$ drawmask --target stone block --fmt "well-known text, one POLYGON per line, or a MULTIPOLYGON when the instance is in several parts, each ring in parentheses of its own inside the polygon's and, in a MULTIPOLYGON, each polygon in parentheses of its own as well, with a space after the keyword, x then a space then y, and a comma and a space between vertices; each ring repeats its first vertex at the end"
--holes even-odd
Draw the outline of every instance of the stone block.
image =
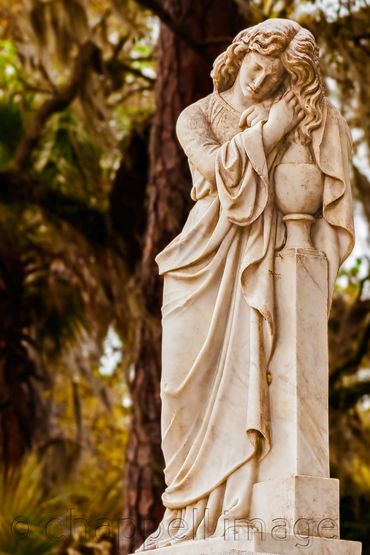
POLYGON ((250 518, 255 519, 256 523, 261 522, 263 526, 262 531, 271 532, 274 528, 287 529, 289 535, 296 533, 313 536, 322 536, 324 531, 329 531, 331 539, 339 538, 339 481, 335 479, 307 476, 294 476, 279 480, 269 480, 255 484, 253 488, 251 514, 250 518))
POLYGON ((361 555, 361 543, 357 542, 333 539, 296 536, 289 536, 285 538, 278 539, 269 534, 263 534, 255 533, 251 540, 226 540, 221 538, 209 540, 190 541, 159 549, 140 552, 146 555, 251 555, 253 554, 264 555, 361 555))

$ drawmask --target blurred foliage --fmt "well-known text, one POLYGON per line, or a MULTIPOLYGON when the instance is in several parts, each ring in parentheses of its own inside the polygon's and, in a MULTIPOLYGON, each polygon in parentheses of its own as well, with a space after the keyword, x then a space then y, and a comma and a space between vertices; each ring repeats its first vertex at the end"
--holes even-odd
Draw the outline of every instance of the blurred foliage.
POLYGON ((61 494, 54 485, 45 496, 44 465, 34 456, 28 456, 22 464, 10 473, 2 471, 0 477, 0 555, 73 555, 81 551, 85 554, 102 554, 110 555, 116 548, 122 509, 122 468, 114 468, 114 464, 104 476, 95 471, 87 483, 86 478, 77 476, 68 482, 61 494), (92 489, 92 482, 101 483, 100 487, 92 489))
MULTIPOLYGON (((122 219, 135 217, 136 206, 119 207, 112 199, 120 198, 132 165, 132 136, 134 130, 140 147, 153 109, 155 18, 131 1, 0 1, 0 306, 4 316, 0 328, 0 456, 3 461, 4 488, 0 502, 1 520, 0 553, 74 553, 80 545, 90 543, 89 553, 110 553, 115 541, 102 530, 85 538, 77 527, 69 541, 51 545, 40 526, 48 516, 62 515, 57 527, 64 534, 70 508, 91 522, 101 518, 118 520, 122 512, 123 464, 129 414, 128 375, 133 347, 133 335, 129 323, 137 309, 135 295, 127 295, 130 280, 128 252, 134 259, 141 242, 136 224, 128 233, 135 248, 116 229, 122 219), (30 535, 22 539, 22 522, 18 534, 11 534, 10 519, 24 514, 32 529, 30 535), (121 352, 123 341, 126 351, 112 367, 112 333, 121 352), (32 449, 40 463, 22 457, 32 449), (124 180, 115 178, 118 169, 124 180)), ((142 210, 142 184, 138 181, 136 193, 142 210)), ((144 170, 140 181, 146 180, 145 156, 139 158, 144 170)))
POLYGON ((53 500, 47 501, 43 498, 42 479, 42 472, 41 465, 37 462, 35 457, 31 457, 19 468, 15 469, 5 477, 3 473, 0 478, 0 551, 1 555, 36 555, 50 553, 50 543, 44 535, 41 523, 47 521, 53 505, 53 500))
MULTIPOLYGON (((154 13, 146 10, 147 0, 0 0, 0 309, 3 316, 0 326, 0 455, 4 465, 0 491, 0 554, 44 554, 115 553, 115 535, 105 527, 87 536, 79 526, 68 536, 68 511, 73 509, 90 523, 105 518, 117 524, 122 508, 122 473, 130 407, 129 388, 135 347, 134 324, 142 303, 134 281, 136 267, 141 255, 145 225, 144 199, 148 168, 148 141, 154 98, 158 22, 153 1, 154 13), (57 514, 57 530, 67 538, 57 544, 49 542, 39 525, 57 514), (18 524, 19 535, 9 533, 14 517, 24 515, 33 534, 22 539, 25 528, 18 524), (113 349, 120 353, 112 367, 113 349)), ((331 452, 333 473, 342 480, 343 536, 364 541, 370 536, 370 463, 369 264, 364 256, 342 270, 335 293, 330 324, 331 379, 331 452)), ((322 66, 331 100, 339 105, 354 130, 355 163, 353 170, 355 199, 363 205, 366 218, 370 221, 370 185, 366 168, 370 163, 370 7, 363 1, 237 0, 250 25, 269 17, 293 17, 314 32, 322 50, 322 66)), ((181 22, 174 22, 173 30, 181 28, 181 22)), ((370 553, 367 543, 363 553, 370 553)))
POLYGON ((370 262, 367 256, 356 260, 354 264, 341 270, 334 296, 329 327, 330 367, 330 441, 331 473, 340 479, 341 489, 341 528, 343 537, 364 542, 364 553, 369 553, 370 521, 370 349, 370 262))

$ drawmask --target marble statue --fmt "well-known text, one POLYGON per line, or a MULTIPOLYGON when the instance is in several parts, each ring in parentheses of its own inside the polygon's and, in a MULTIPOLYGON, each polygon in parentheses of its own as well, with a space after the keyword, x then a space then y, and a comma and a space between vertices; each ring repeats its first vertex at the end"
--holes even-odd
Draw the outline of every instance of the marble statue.
MULTIPOLYGON (((164 281, 163 311, 162 432, 166 487, 163 498, 166 513, 157 531, 139 549, 157 553, 235 553, 235 541, 245 541, 243 552, 296 553, 294 547, 259 547, 246 537, 255 527, 248 519, 287 518, 289 526, 315 516, 316 505, 321 521, 332 518, 338 523, 338 482, 329 478, 327 419, 327 317, 338 268, 352 250, 354 241, 350 180, 351 137, 344 119, 328 100, 320 73, 318 48, 312 33, 288 19, 271 19, 240 32, 212 66, 213 93, 184 109, 177 122, 177 136, 188 158, 193 182, 191 197, 195 203, 181 232, 156 258, 164 281), (208 547, 227 540, 230 523, 241 523, 229 550, 208 547)), ((318 529, 307 534, 316 541, 313 553, 360 553, 358 543, 324 538, 318 529), (319 547, 318 541, 332 542, 333 551, 319 547)))

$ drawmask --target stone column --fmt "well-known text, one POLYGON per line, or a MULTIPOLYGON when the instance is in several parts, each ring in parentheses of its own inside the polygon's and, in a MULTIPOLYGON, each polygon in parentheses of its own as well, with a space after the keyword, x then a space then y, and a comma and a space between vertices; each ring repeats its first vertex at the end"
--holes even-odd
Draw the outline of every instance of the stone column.
POLYGON ((268 532, 286 522, 290 534, 301 532, 313 536, 339 537, 339 482, 329 477, 328 400, 328 263, 324 254, 312 248, 288 248, 277 254, 275 264, 276 327, 277 331, 276 348, 269 367, 272 381, 269 389, 272 438, 272 450, 261 463, 258 480, 254 487, 251 518, 261 519, 268 532))

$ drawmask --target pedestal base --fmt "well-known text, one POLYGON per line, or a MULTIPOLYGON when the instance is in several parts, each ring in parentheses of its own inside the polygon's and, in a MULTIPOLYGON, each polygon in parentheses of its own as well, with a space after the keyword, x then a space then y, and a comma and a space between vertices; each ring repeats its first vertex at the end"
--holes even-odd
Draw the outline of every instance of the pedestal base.
POLYGON ((278 480, 269 480, 254 484, 250 520, 257 525, 259 530, 270 532, 274 529, 287 529, 287 534, 296 535, 327 537, 337 540, 340 536, 339 523, 339 481, 334 479, 310 476, 293 476, 278 480))
POLYGON ((254 554, 265 555, 361 555, 361 543, 357 542, 322 538, 297 536, 298 537, 290 536, 278 539, 269 534, 264 534, 256 533, 251 540, 241 540, 237 541, 225 540, 220 538, 209 540, 189 541, 172 546, 154 550, 143 551, 143 555, 250 555, 254 554))

